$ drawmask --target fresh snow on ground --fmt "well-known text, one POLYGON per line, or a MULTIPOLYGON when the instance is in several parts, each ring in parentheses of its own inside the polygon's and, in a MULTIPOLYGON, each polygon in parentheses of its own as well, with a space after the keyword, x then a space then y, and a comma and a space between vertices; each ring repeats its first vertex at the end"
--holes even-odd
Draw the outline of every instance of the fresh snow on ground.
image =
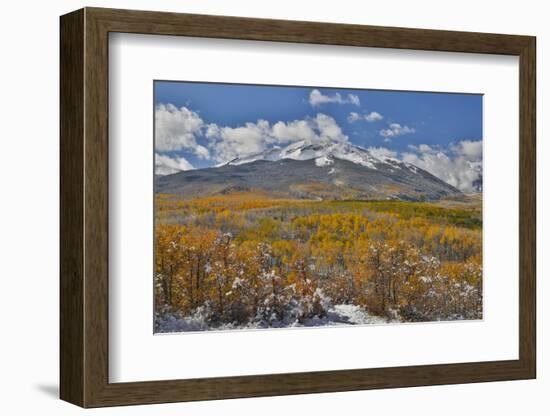
POLYGON ((172 332, 208 331, 217 330, 246 329, 282 328, 295 327, 312 327, 348 325, 385 324, 393 322, 385 318, 370 315, 364 310, 358 306, 352 305, 341 304, 330 307, 326 316, 321 318, 317 317, 308 319, 301 323, 297 321, 290 322, 278 321, 273 321, 269 324, 265 321, 259 321, 243 325, 235 324, 224 324, 216 326, 210 326, 199 312, 192 316, 180 317, 169 313, 162 315, 157 315, 155 321, 155 332, 165 333, 172 332))
POLYGON ((328 318, 328 325, 348 324, 352 325, 375 324, 384 324, 389 322, 386 318, 370 315, 363 309, 355 305, 350 305, 343 304, 339 305, 335 305, 329 310, 327 318, 328 318))

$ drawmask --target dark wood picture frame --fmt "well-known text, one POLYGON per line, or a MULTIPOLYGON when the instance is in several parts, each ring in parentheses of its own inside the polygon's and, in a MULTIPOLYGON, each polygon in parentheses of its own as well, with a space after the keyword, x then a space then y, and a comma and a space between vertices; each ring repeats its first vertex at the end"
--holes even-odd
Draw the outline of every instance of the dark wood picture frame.
POLYGON ((306 22, 92 8, 85 8, 60 17, 60 56, 61 74, 60 109, 61 113, 60 222, 60 395, 62 399, 83 407, 92 407, 327 392, 536 378, 536 257, 536 171, 535 167, 536 93, 535 84, 536 42, 535 37, 306 22), (519 318, 519 359, 515 360, 281 374, 126 383, 109 383, 108 372, 108 67, 108 34, 114 32, 287 42, 510 55, 519 56, 520 172, 520 217, 519 318))

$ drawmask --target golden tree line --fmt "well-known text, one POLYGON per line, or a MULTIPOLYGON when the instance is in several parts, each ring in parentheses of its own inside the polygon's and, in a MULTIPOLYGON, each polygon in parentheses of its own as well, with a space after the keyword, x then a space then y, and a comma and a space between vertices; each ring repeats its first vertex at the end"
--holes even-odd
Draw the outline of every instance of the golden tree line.
POLYGON ((155 305, 158 313, 169 311, 186 317, 200 310, 212 324, 245 324, 251 322, 300 322, 325 315, 332 304, 353 304, 361 306, 371 314, 407 321, 418 321, 480 318, 482 310, 481 230, 439 223, 420 217, 403 218, 388 214, 369 216, 346 212, 291 216, 280 212, 234 211, 223 209, 212 216, 209 212, 195 213, 182 224, 159 223, 156 227, 156 276, 155 305))

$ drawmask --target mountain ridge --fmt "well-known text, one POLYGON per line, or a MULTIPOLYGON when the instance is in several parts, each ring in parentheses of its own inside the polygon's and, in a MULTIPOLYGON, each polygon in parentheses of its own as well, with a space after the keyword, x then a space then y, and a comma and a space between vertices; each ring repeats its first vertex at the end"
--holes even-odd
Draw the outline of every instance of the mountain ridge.
POLYGON ((215 167, 181 172, 156 178, 155 183, 156 192, 185 195, 190 197, 216 195, 221 195, 233 192, 249 192, 264 191, 278 196, 307 199, 363 199, 434 200, 451 195, 461 195, 460 191, 426 171, 414 165, 383 155, 375 155, 368 150, 348 143, 313 143, 305 140, 290 145, 284 148, 273 148, 261 153, 236 158, 215 167))
POLYGON ((304 160, 326 158, 337 158, 359 164, 372 169, 376 169, 376 165, 381 163, 407 167, 415 166, 386 155, 374 155, 372 151, 348 142, 338 142, 326 140, 314 141, 305 139, 283 147, 276 146, 265 151, 234 158, 216 166, 219 167, 229 165, 239 165, 259 160, 275 161, 283 159, 304 160))

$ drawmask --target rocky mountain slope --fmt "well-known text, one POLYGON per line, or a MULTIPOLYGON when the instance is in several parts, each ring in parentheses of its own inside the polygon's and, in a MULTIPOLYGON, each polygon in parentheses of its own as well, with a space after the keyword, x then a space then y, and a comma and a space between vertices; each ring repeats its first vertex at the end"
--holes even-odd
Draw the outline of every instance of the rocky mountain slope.
POLYGON ((234 159, 217 167, 187 171, 156 178, 156 192, 165 193, 173 193, 192 197, 225 194, 235 192, 267 192, 274 196, 310 199, 389 199, 412 200, 434 200, 445 196, 460 194, 460 191, 429 173, 411 164, 387 157, 348 143, 338 143, 334 142, 316 143, 302 141, 283 148, 274 148, 265 152, 234 159))

